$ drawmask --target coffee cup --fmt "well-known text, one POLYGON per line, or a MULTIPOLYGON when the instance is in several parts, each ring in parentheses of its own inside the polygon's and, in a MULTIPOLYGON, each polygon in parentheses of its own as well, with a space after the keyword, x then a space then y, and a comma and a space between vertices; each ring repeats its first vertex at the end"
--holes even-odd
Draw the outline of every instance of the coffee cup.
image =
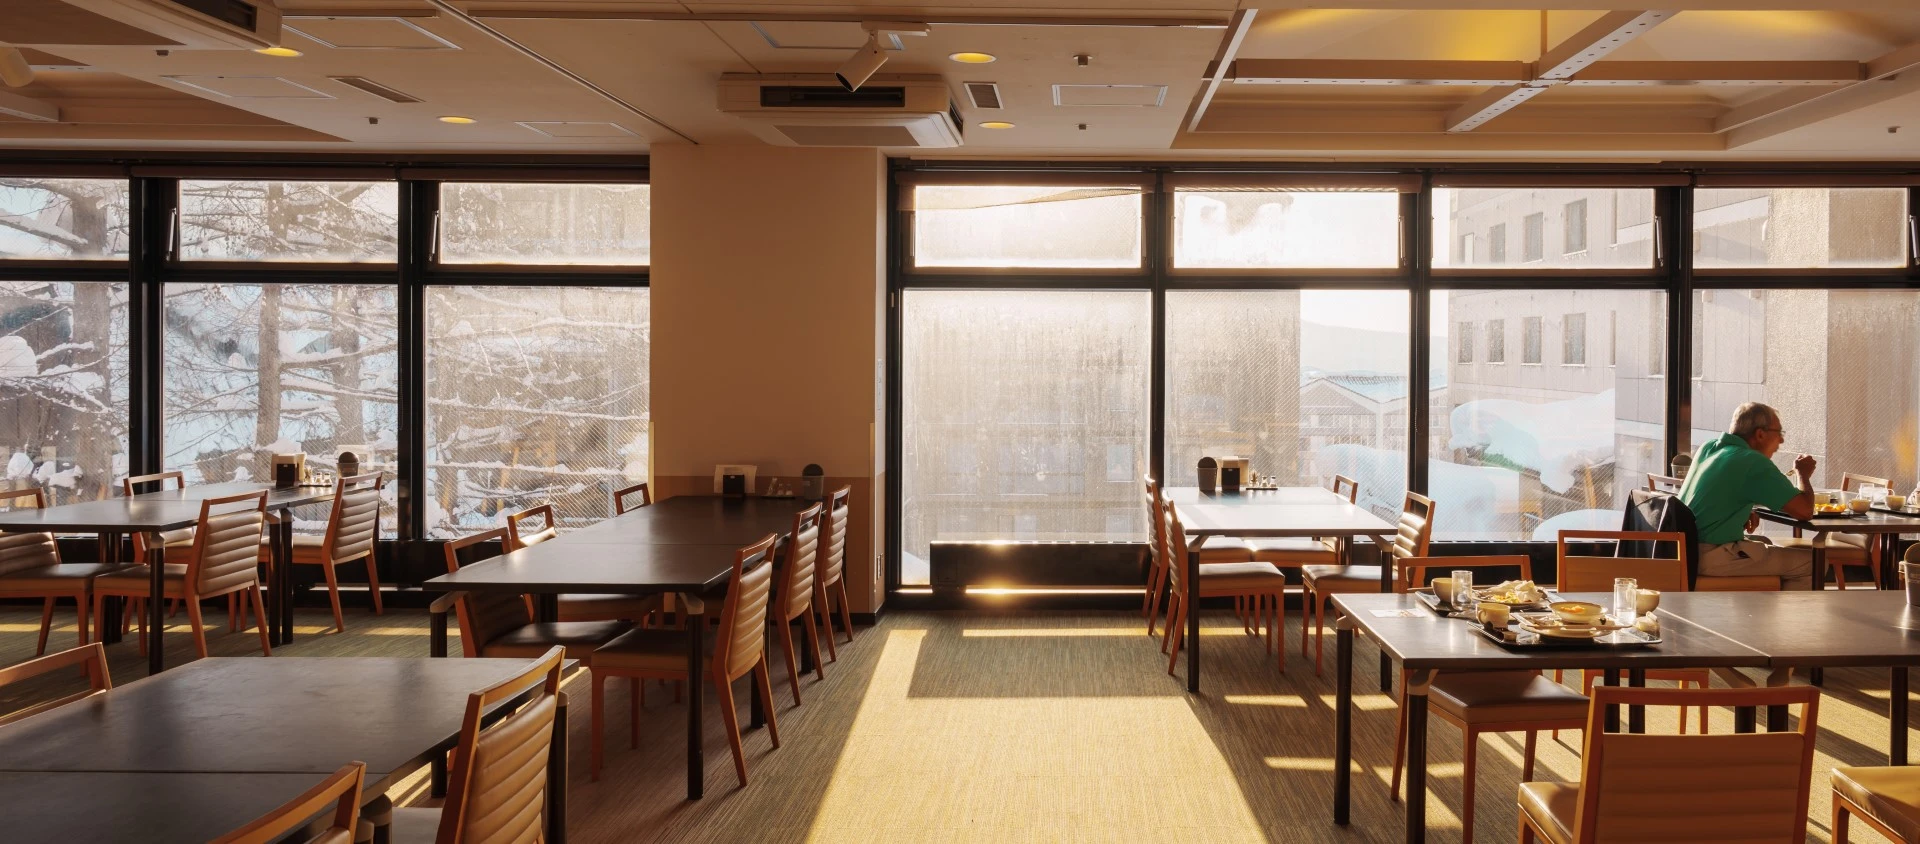
POLYGON ((1453 603, 1455 582, 1451 577, 1439 577, 1432 580, 1431 585, 1435 596, 1441 601, 1449 605, 1453 603))
POLYGON ((1869 498, 1862 496, 1851 498, 1848 504, 1854 513, 1865 513, 1870 509, 1871 501, 1869 498))
POLYGON ((1493 628, 1499 629, 1507 627, 1511 616, 1511 607, 1507 604, 1492 602, 1480 602, 1478 606, 1478 615, 1481 622, 1493 628))
POLYGON ((1903 509, 1907 506, 1908 496, 1901 494, 1890 493, 1886 495, 1885 501, 1887 508, 1896 510, 1903 509))
POLYGON ((1636 611, 1638 615, 1645 615, 1655 610, 1660 602, 1661 594, 1658 590, 1642 589, 1637 590, 1636 611))

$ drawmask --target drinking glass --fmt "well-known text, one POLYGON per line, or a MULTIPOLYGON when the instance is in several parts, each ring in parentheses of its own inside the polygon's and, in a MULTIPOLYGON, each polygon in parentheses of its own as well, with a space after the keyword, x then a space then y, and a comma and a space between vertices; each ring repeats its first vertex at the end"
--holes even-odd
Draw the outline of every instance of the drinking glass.
POLYGON ((1636 578, 1622 578, 1614 579, 1612 606, 1612 613, 1617 623, 1630 624, 1637 618, 1638 586, 1636 578))
POLYGON ((1454 594, 1451 604, 1454 609, 1458 610, 1476 607, 1477 603, 1473 595, 1473 572, 1469 570, 1454 570, 1450 573, 1454 583, 1454 594))

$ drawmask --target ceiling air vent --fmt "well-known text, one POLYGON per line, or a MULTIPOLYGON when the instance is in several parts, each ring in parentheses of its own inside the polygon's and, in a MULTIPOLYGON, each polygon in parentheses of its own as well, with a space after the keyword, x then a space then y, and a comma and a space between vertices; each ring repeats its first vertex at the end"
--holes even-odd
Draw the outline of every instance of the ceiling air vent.
POLYGON ((999 109, 1003 108, 1001 97, 996 83, 986 82, 965 82, 963 86, 974 107, 981 109, 999 109))
POLYGON ((855 92, 847 92, 825 76, 723 74, 718 93, 719 109, 740 119, 761 139, 774 144, 793 146, 909 148, 953 148, 961 145, 961 127, 950 85, 936 76, 899 76, 882 79, 855 92))
POLYGON ((394 103, 418 103, 422 101, 418 98, 372 81, 363 77, 353 76, 334 76, 329 78, 340 83, 394 103))

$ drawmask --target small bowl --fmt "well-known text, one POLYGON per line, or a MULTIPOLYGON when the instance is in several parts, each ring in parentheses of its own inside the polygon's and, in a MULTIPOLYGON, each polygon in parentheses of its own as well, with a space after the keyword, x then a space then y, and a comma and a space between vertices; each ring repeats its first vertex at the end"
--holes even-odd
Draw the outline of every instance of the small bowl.
POLYGON ((1450 577, 1436 577, 1431 582, 1431 588, 1438 599, 1449 604, 1454 601, 1454 580, 1450 577))
POLYGON ((1605 610, 1601 605, 1589 602, 1568 601, 1550 603, 1550 608, 1562 621, 1583 624, 1589 624, 1597 622, 1604 618, 1605 610))
POLYGON ((1848 502, 1849 506, 1854 513, 1864 513, 1868 511, 1871 505, 1871 501, 1863 497, 1855 498, 1848 502))
POLYGON ((1637 593, 1636 606, 1637 615, 1645 615, 1655 610, 1660 602, 1661 594, 1658 590, 1644 589, 1639 589, 1637 593))

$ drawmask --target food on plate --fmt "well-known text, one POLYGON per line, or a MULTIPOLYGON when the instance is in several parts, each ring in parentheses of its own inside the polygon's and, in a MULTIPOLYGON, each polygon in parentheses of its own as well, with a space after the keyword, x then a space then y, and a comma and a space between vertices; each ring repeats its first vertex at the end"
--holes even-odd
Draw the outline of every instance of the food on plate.
POLYGON ((1562 621, 1569 622, 1587 624, 1600 620, 1604 617, 1604 608, 1595 603, 1576 601, 1562 601, 1553 603, 1548 606, 1562 621))
POLYGON ((1538 603, 1544 599, 1544 591, 1531 580, 1508 581, 1488 587, 1482 592, 1480 600, 1487 602, 1515 605, 1528 605, 1538 603))

